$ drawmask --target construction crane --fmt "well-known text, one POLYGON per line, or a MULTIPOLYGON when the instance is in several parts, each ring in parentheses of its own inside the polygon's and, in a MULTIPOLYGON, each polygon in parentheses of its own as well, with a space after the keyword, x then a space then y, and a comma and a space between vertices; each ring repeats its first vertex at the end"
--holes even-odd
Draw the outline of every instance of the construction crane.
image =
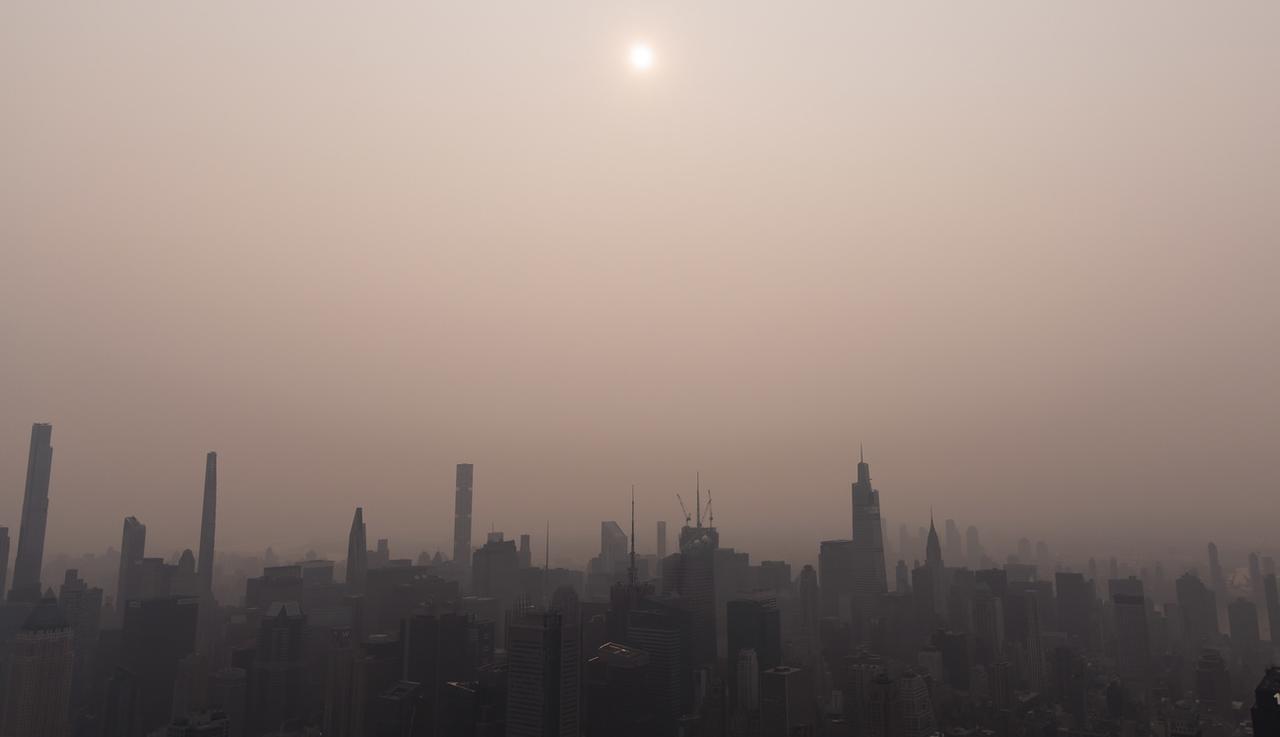
POLYGON ((683 514, 684 514, 685 526, 688 526, 691 520, 691 516, 688 512, 686 507, 679 493, 676 493, 677 499, 681 507, 683 514))

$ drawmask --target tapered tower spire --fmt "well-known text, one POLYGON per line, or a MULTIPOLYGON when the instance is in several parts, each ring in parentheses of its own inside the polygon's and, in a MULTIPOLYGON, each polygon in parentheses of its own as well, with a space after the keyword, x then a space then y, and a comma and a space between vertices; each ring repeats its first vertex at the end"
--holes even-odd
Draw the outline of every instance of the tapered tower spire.
POLYGON ((198 575, 203 593, 211 593, 212 583, 215 542, 217 494, 217 452, 209 451, 206 457, 200 539, 199 544, 198 575))

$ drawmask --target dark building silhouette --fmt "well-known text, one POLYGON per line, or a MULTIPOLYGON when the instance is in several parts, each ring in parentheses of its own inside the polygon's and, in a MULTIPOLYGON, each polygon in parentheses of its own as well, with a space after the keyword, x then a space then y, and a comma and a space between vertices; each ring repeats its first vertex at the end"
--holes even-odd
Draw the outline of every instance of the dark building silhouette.
POLYGON ((675 729, 677 722, 690 698, 689 674, 693 659, 691 649, 693 630, 689 612, 676 606, 647 602, 646 609, 633 611, 629 614, 628 633, 630 645, 646 653, 649 659, 645 675, 645 692, 647 701, 652 705, 657 729, 653 734, 669 734, 675 729))
POLYGON ((1150 682, 1150 653, 1146 606, 1145 600, 1141 593, 1134 594, 1116 593, 1112 597, 1117 633, 1117 662, 1120 676, 1128 682, 1146 687, 1150 682))
POLYGON ((760 720, 763 734, 785 736, 801 733, 804 729, 812 730, 815 724, 815 712, 810 692, 807 674, 801 669, 789 666, 778 666, 761 671, 760 720))
POLYGON ((579 628, 572 612, 555 610, 544 612, 529 612, 514 614, 509 622, 507 635, 508 669, 506 723, 506 737, 578 737, 580 717, 580 651, 579 628))
POLYGON ((888 591, 881 518, 879 492, 872 487, 869 466, 861 456, 857 468, 857 480, 852 487, 852 541, 854 549, 854 568, 853 595, 856 601, 855 610, 859 612, 859 616, 865 617, 877 610, 879 599, 888 591))
POLYGON ((68 737, 74 663, 74 631, 52 598, 47 598, 40 601, 27 617, 13 643, 7 666, 7 683, 0 734, 16 737, 68 737))
POLYGON ((505 603, 511 603, 517 596, 519 589, 519 554, 514 541, 502 540, 500 536, 496 539, 492 539, 474 553, 471 563, 471 593, 477 596, 491 597, 505 603))
POLYGON ((1270 639, 1274 648, 1280 647, 1280 594, 1278 590, 1276 576, 1273 572, 1264 576, 1264 592, 1267 618, 1269 627, 1270 639))
POLYGON ((94 657, 100 630, 103 599, 102 588, 88 586, 84 580, 80 579, 76 569, 68 569, 59 591, 58 606, 73 631, 74 664, 72 690, 72 703, 76 706, 83 705, 88 697, 88 682, 94 663, 94 657))
POLYGON ((1216 597, 1223 600, 1227 595, 1225 577, 1220 562, 1218 548, 1214 542, 1208 542, 1207 550, 1209 565, 1210 588, 1216 597))
POLYGON ((1254 690, 1254 703, 1251 708, 1251 720, 1255 737, 1262 737, 1266 735, 1280 735, 1280 667, 1271 666, 1267 668, 1263 676, 1254 690))
POLYGON ((189 596, 171 596, 162 598, 131 600, 124 608, 122 666, 131 674, 139 696, 137 703, 136 728, 145 733, 167 724, 171 716, 172 695, 180 661, 195 650, 199 598, 189 596))
MULTIPOLYGON (((693 524, 682 527, 680 535, 680 552, 669 557, 664 563, 662 582, 664 592, 679 596, 679 606, 689 613, 690 625, 693 629, 692 650, 693 665, 711 667, 716 663, 718 650, 717 623, 716 553, 719 548, 719 532, 712 526, 703 526, 701 515, 697 514, 693 524)), ((695 503, 700 506, 700 491, 695 503)))
POLYGON ((465 571, 471 565, 471 539, 473 492, 473 465, 468 463, 459 463, 456 468, 455 491, 455 515, 453 561, 465 571))
POLYGON ((41 573, 48 513, 50 480, 53 449, 51 443, 52 426, 45 423, 34 423, 32 429, 23 499, 17 552, 15 558, 13 577, 13 587, 9 595, 10 600, 35 603, 41 596, 41 573))
POLYGON ((250 681, 250 723, 265 731, 272 729, 283 723, 303 717, 303 698, 305 685, 306 663, 304 655, 306 619, 296 602, 276 602, 269 608, 260 624, 250 681))
POLYGON ((357 507, 354 514, 349 534, 346 575, 346 581, 348 588, 355 592, 363 591, 366 581, 368 566, 366 532, 362 507, 357 507))
POLYGON ((667 556, 667 526, 666 522, 661 520, 656 523, 656 533, 657 537, 656 552, 659 562, 667 556))
POLYGON ((756 598, 752 599, 737 599, 727 602, 727 649, 726 662, 736 666, 727 669, 728 693, 735 694, 738 687, 737 672, 738 653, 743 650, 753 650, 756 654, 758 670, 762 671, 782 665, 782 648, 781 617, 775 601, 771 598, 756 598))
POLYGON ((1093 623, 1093 609, 1095 596, 1093 584, 1080 573, 1064 572, 1056 572, 1055 579, 1057 618, 1060 629, 1069 636, 1075 647, 1083 650, 1088 648, 1091 642, 1093 623))
POLYGON ((0 597, 7 591, 9 559, 10 549, 10 539, 8 527, 0 527, 0 597))
POLYGON ((248 675, 246 670, 238 667, 225 667, 210 675, 209 688, 209 705, 220 710, 227 716, 228 730, 227 737, 243 737, 247 732, 248 699, 247 692, 248 675))
POLYGON ((1239 653, 1252 655, 1260 646, 1260 632, 1258 612, 1256 605, 1250 600, 1240 597, 1228 604, 1228 622, 1232 645, 1239 653))
POLYGON ((591 735, 607 735, 621 737, 648 737, 657 733, 653 711, 648 701, 645 680, 649 662, 648 653, 610 641, 599 647, 587 663, 586 703, 589 709, 585 719, 585 733, 591 735))
POLYGON ((853 605, 852 599, 856 574, 856 550, 852 540, 829 540, 820 542, 818 570, 821 598, 821 616, 838 616, 847 619, 851 616, 853 605))
POLYGON ((214 567, 217 494, 217 453, 211 451, 207 453, 204 483, 198 560, 197 565, 201 594, 211 593, 214 567))
POLYGON ((1188 654, 1197 654, 1200 650, 1216 641, 1218 637, 1218 615, 1215 594, 1192 573, 1184 573, 1175 583, 1177 602, 1183 617, 1183 630, 1186 640, 1185 644, 1188 654))
POLYGON ((139 594, 137 578, 138 568, 145 556, 146 528, 136 517, 131 516, 124 519, 123 526, 119 568, 116 595, 116 608, 121 611, 127 601, 138 598, 139 594))

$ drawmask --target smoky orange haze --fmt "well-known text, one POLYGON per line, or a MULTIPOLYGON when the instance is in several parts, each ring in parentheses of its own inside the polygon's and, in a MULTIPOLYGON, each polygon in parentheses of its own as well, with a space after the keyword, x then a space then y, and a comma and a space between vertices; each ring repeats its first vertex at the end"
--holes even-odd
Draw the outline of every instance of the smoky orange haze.
POLYGON ((712 491, 723 541, 765 559, 813 560, 819 539, 849 535, 849 488, 863 442, 890 526, 927 524, 928 514, 1062 544, 1081 538, 1271 541, 1280 425, 1280 46, 1277 2, 977 3, 592 3, 4 3, 0 19, 0 520, 16 535, 31 422, 55 425, 48 554, 118 547, 122 517, 139 516, 156 555, 196 545, 204 452, 220 452, 219 549, 311 548, 342 557, 353 507, 364 506, 371 541, 389 536, 395 555, 451 549, 453 464, 476 463, 475 534, 552 531, 553 558, 583 560, 597 549, 600 519, 625 521, 634 482, 641 553, 651 551, 654 519, 676 526, 699 471, 712 491), (658 63, 644 76, 626 67, 627 45, 641 37, 653 45, 658 63))

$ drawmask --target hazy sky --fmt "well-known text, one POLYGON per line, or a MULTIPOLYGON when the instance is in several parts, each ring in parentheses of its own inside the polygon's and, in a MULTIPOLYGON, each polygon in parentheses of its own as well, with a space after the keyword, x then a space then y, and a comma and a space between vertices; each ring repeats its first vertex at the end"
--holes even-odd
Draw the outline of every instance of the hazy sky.
POLYGON ((598 547, 598 520, 626 518, 628 485, 637 484, 641 552, 652 550, 653 519, 680 520, 674 492, 691 493, 695 470, 714 491, 723 541, 766 557, 813 558, 818 538, 846 536, 858 444, 864 442, 890 523, 927 524, 927 515, 1045 535, 1052 544, 1113 531, 1265 543, 1273 529, 1280 422, 1280 2, 891 3, 746 1, 590 3, 3 3, 0 23, 0 523, 17 528, 31 422, 55 424, 49 551, 118 547, 122 516, 140 516, 156 554, 196 545, 204 452, 221 453, 220 547, 318 545, 341 554, 354 505, 364 505, 371 540, 389 535, 396 555, 450 546, 454 462, 476 463, 475 531, 537 532, 551 518, 557 553, 584 558, 598 547), (625 65, 630 42, 651 41, 658 63, 642 76, 625 65))

